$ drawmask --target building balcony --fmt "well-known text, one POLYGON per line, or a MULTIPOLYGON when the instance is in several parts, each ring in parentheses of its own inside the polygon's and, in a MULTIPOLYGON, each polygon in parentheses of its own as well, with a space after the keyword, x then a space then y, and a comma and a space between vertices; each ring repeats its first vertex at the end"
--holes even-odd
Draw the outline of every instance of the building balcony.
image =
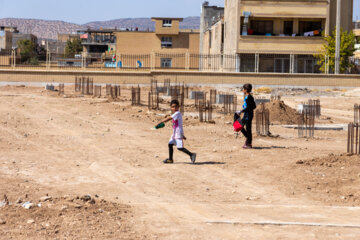
POLYGON ((325 42, 322 37, 307 37, 299 36, 295 37, 285 36, 272 36, 248 35, 246 36, 240 36, 238 44, 238 53, 271 53, 280 54, 284 53, 289 54, 312 54, 316 53, 321 50, 322 46, 325 42))
POLYGON ((116 44, 116 40, 108 39, 84 39, 82 42, 83 45, 103 45, 116 44))
POLYGON ((240 12, 251 12, 251 16, 260 17, 275 17, 273 16, 288 18, 328 18, 328 8, 329 4, 327 0, 319 1, 286 1, 262 1, 258 0, 256 4, 254 1, 243 1, 240 7, 240 12))

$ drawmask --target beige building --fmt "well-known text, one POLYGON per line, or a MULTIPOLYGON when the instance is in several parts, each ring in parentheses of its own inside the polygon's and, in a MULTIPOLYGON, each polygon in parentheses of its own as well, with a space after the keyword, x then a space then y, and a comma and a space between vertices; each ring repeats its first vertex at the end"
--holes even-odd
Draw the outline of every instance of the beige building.
POLYGON ((16 28, 18 27, 8 26, 0 26, 0 31, 10 32, 15 33, 19 33, 18 29, 16 28))
POLYGON ((58 42, 62 42, 66 43, 68 41, 72 41, 74 39, 80 39, 80 35, 78 34, 58 34, 58 42))
POLYGON ((356 39, 356 43, 355 48, 357 49, 355 53, 355 58, 360 59, 360 21, 356 21, 358 22, 355 22, 355 27, 353 31, 355 35, 356 39))
POLYGON ((12 45, 13 38, 13 34, 18 33, 18 31, 16 27, 2 26, 0 26, 0 66, 9 66, 11 65, 12 45))
MULTIPOLYGON (((116 32, 116 48, 118 67, 129 67, 150 68, 161 68, 184 69, 189 68, 190 64, 190 56, 194 54, 198 55, 199 51, 200 35, 198 30, 186 30, 180 29, 179 25, 183 18, 151 18, 155 23, 155 32, 133 31, 124 31, 116 32)), ((194 65, 199 66, 196 62, 194 65)))
MULTIPOLYGON (((224 17, 202 32, 203 38, 201 53, 212 54, 221 54, 222 58, 216 63, 221 65, 223 71, 253 72, 315 73, 319 71, 314 54, 318 53, 324 43, 323 35, 327 35, 335 29, 336 17, 336 0, 225 0, 224 17)), ((341 16, 342 28, 347 31, 352 29, 353 0, 342 0, 341 16)))
POLYGON ((5 31, 1 31, 0 29, 0 52, 5 52, 9 53, 11 51, 12 47, 13 36, 13 32, 5 31))

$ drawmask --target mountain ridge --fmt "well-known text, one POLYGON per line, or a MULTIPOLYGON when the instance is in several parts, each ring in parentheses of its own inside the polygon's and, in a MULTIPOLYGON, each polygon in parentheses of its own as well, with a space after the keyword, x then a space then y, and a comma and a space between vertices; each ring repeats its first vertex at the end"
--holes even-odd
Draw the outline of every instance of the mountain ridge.
MULTIPOLYGON (((118 28, 116 29, 125 28, 137 28, 142 31, 154 31, 155 25, 150 18, 122 18, 110 20, 102 21, 94 21, 83 24, 77 24, 59 20, 28 19, 20 18, 2 18, 0 21, 0 26, 13 26, 18 28, 21 33, 31 33, 35 35, 40 39, 57 39, 57 34, 69 34, 77 31, 78 30, 82 30, 87 28, 98 29, 102 28, 111 29, 118 28)), ((200 29, 200 17, 196 16, 186 17, 180 24, 181 29, 200 29)))

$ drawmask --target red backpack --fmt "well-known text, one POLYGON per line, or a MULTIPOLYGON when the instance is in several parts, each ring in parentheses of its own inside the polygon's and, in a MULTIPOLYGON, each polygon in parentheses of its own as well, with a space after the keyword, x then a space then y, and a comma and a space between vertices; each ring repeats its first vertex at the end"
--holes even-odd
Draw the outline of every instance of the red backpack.
POLYGON ((233 123, 233 127, 235 132, 239 132, 243 129, 243 125, 240 118, 239 118, 233 123))

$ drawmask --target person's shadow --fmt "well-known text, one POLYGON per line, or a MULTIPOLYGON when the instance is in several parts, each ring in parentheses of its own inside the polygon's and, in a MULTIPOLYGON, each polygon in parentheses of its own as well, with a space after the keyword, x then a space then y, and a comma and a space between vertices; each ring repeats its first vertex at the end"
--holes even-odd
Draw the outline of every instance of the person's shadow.
POLYGON ((273 146, 269 147, 253 147, 252 149, 258 150, 271 149, 286 149, 286 147, 280 146, 273 146))
POLYGON ((219 162, 211 161, 207 161, 205 162, 198 162, 192 163, 186 162, 188 163, 180 162, 175 164, 181 164, 196 165, 223 165, 226 163, 224 162, 219 162))

